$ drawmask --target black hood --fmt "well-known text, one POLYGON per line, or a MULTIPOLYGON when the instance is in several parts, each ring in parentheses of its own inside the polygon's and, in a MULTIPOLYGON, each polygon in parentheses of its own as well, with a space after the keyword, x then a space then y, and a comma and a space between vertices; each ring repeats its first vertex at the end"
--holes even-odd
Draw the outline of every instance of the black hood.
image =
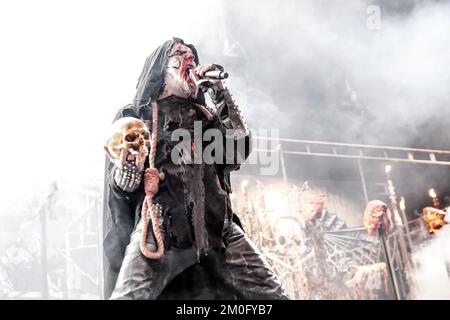
MULTIPOLYGON (((173 37, 173 39, 165 41, 162 45, 152 52, 146 60, 137 84, 137 91, 132 103, 137 107, 141 105, 145 105, 152 101, 156 101, 157 97, 162 93, 164 86, 164 82, 166 71, 167 57, 172 48, 175 43, 182 43, 191 49, 195 56, 195 61, 197 65, 200 65, 196 48, 192 45, 184 43, 182 39, 173 37)), ((204 95, 200 89, 196 101, 203 105, 205 104, 204 95)))

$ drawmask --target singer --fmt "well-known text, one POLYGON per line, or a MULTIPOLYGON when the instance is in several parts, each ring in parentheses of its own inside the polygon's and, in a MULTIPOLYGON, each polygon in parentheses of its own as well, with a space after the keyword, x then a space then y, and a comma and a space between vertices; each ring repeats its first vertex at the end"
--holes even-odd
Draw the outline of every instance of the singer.
MULTIPOLYGON (((156 128, 156 154, 153 167, 149 168, 148 151, 144 148, 138 152, 121 149, 119 157, 107 159, 104 214, 105 297, 112 299, 157 299, 176 277, 197 267, 195 275, 204 272, 223 284, 237 299, 288 299, 275 274, 261 257, 243 230, 231 207, 230 194, 230 172, 239 169, 239 158, 245 158, 250 154, 251 136, 239 109, 220 80, 226 75, 211 75, 212 71, 224 71, 219 65, 200 65, 196 49, 179 38, 174 38, 165 42, 148 57, 138 81, 136 94, 132 103, 120 109, 116 115, 115 121, 126 116, 142 120, 150 132, 156 128), (240 131, 231 143, 245 142, 244 154, 237 154, 233 161, 212 164, 183 162, 173 163, 171 156, 178 141, 173 141, 173 132, 178 129, 194 135, 194 124, 200 121, 203 130, 214 129, 221 132, 240 131), (159 237, 152 227, 152 220, 148 220, 147 237, 143 236, 143 222, 148 213, 142 211, 144 198, 148 192, 148 180, 155 191, 151 202, 158 208, 159 226, 163 241, 163 254, 159 258, 151 259, 144 255, 140 243, 142 238, 147 248, 153 252, 157 250, 159 237), (204 93, 210 94, 215 109, 206 106, 204 93), (157 112, 157 127, 153 128, 153 112, 157 112)), ((187 293, 181 298, 192 299, 197 285, 201 285, 199 281, 192 287, 177 287, 175 291, 187 293)), ((227 142, 229 135, 223 134, 223 147, 231 145, 227 142)), ((193 142, 192 150, 206 147, 208 142, 199 147, 193 142)), ((217 298, 214 294, 201 297, 207 299, 217 298)))

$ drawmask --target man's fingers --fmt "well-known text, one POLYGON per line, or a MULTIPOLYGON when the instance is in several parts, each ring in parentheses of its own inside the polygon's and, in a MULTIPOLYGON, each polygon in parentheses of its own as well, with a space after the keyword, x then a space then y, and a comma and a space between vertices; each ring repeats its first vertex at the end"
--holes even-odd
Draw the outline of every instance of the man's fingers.
POLYGON ((121 169, 123 169, 123 166, 127 160, 129 153, 129 151, 124 148, 125 149, 122 149, 118 160, 115 164, 121 169))
POLYGON ((109 150, 108 145, 105 144, 104 147, 105 152, 108 157, 112 163, 113 162, 114 162, 116 158, 113 156, 109 150))
POLYGON ((197 76, 201 75, 200 74, 200 66, 195 67, 197 68, 192 69, 192 73, 197 76))
POLYGON ((216 66, 211 64, 206 66, 205 67, 204 73, 208 71, 216 69, 216 66))
POLYGON ((212 70, 216 68, 215 65, 211 64, 209 65, 201 65, 195 68, 194 70, 196 74, 200 76, 204 76, 204 74, 208 71, 212 70))
POLYGON ((197 74, 197 75, 202 76, 203 76, 205 71, 204 66, 198 66, 195 70, 197 74))
POLYGON ((135 163, 137 167, 141 170, 143 170, 146 158, 148 154, 148 151, 146 149, 142 149, 137 155, 136 157, 136 161, 135 163))
POLYGON ((200 71, 202 76, 203 75, 204 75, 207 70, 208 72, 208 66, 201 66, 200 71))

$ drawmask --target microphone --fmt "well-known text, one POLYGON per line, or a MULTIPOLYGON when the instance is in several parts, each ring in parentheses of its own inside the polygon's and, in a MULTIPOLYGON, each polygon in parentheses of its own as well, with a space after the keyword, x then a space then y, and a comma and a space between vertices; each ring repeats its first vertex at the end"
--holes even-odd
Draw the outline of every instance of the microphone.
POLYGON ((214 79, 227 79, 228 77, 228 73, 224 71, 216 70, 212 71, 209 71, 205 72, 203 77, 214 79))

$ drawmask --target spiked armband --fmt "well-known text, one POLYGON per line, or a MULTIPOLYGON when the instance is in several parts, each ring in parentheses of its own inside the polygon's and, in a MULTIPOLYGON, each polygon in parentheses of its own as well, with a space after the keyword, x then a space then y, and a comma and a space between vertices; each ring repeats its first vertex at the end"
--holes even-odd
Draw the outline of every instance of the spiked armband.
POLYGON ((217 110, 217 115, 226 129, 242 130, 243 134, 248 136, 249 131, 246 123, 237 104, 236 105, 229 91, 225 86, 224 88, 220 82, 218 85, 214 86, 209 89, 209 93, 213 102, 216 106, 217 110))
POLYGON ((141 183, 142 179, 143 171, 138 169, 136 165, 132 163, 126 162, 123 167, 123 169, 116 167, 114 175, 114 180, 118 187, 124 191, 129 192, 135 192, 141 183))

